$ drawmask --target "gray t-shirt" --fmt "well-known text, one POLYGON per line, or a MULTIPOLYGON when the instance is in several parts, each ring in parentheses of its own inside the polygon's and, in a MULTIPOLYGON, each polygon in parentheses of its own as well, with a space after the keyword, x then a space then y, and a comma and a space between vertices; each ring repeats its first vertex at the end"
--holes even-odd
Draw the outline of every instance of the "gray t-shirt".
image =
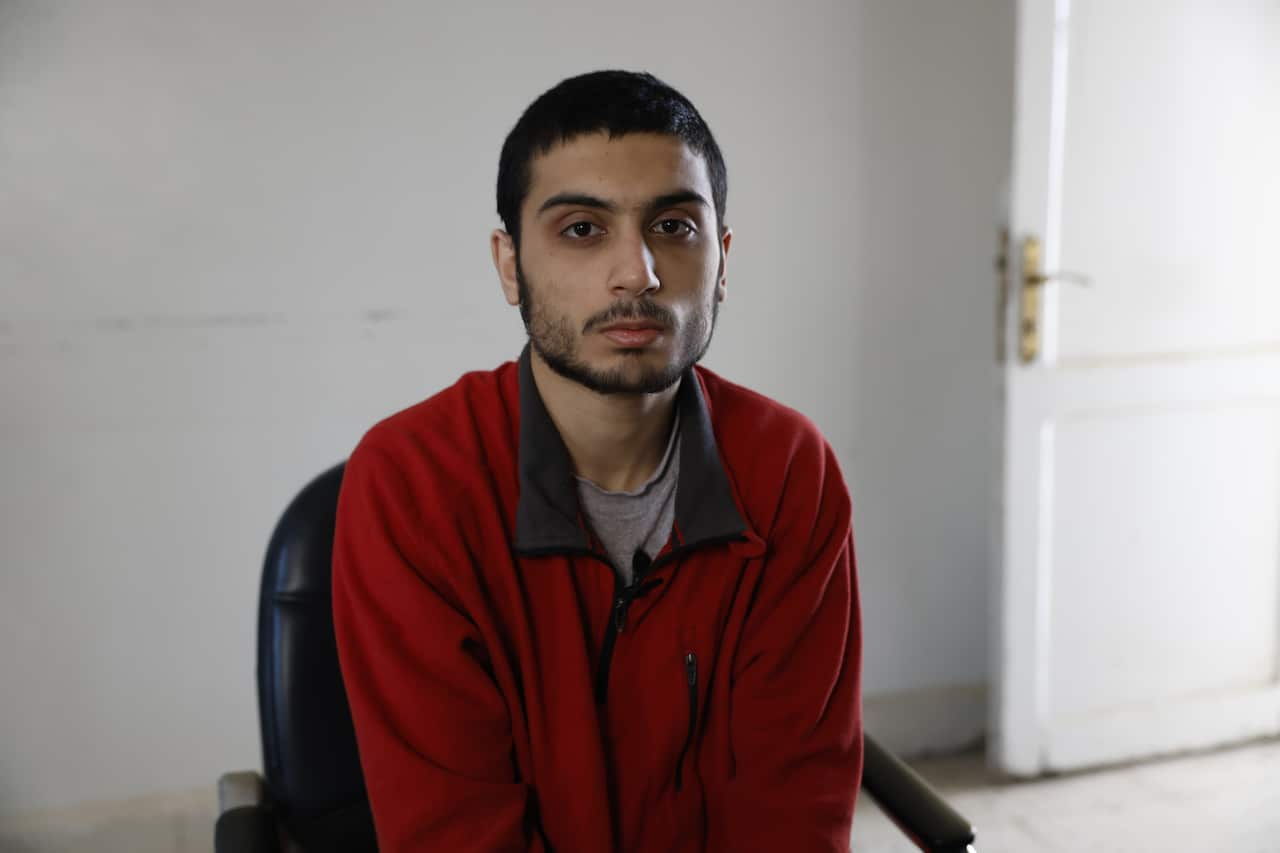
POLYGON ((633 559, 637 550, 643 550, 650 559, 656 556, 668 540, 674 520, 675 496, 679 465, 679 424, 677 419, 673 425, 664 456, 651 478, 634 491, 608 491, 581 477, 575 476, 580 505, 597 537, 601 540, 624 585, 630 585, 633 580, 633 559))

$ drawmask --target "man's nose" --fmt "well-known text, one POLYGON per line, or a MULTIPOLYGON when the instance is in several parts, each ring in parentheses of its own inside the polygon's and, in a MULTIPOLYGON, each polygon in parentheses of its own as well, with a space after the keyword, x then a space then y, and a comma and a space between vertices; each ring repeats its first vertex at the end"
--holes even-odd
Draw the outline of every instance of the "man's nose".
POLYGON ((616 253, 609 283, 611 292, 616 296, 630 295, 637 296, 657 290, 661 286, 656 271, 655 258, 643 235, 635 234, 615 242, 616 253))

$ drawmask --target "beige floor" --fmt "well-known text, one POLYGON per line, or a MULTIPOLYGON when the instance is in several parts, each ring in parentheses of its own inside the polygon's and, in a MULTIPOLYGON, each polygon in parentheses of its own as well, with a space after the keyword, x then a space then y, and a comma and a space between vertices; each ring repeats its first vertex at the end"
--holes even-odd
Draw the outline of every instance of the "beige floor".
MULTIPOLYGON (((1195 851, 1199 853, 1280 853, 1280 739, 1219 751, 1028 782, 1008 782, 987 771, 977 753, 912 763, 976 827, 978 853, 1019 853, 1023 851, 1144 853, 1148 851, 1195 851)), ((869 799, 860 802, 854 830, 854 850, 858 853, 894 853, 915 850, 869 799)))
MULTIPOLYGON (((1050 851, 1143 853, 1149 851, 1185 850, 1200 853, 1280 853, 1280 739, 1216 752, 1024 783, 1006 782, 986 770, 978 753, 916 762, 915 766, 978 828, 978 853, 1050 851)), ((212 853, 213 787, 143 799, 0 818, 0 852, 21 853, 212 853)), ((853 838, 856 853, 892 853, 915 850, 868 798, 860 802, 853 838)))

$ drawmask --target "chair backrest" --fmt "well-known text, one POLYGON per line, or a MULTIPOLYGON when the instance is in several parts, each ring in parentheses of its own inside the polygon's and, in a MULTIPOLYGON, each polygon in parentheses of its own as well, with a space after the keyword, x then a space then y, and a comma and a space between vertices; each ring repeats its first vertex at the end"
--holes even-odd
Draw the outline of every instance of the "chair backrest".
POLYGON ((376 843, 350 712, 338 664, 330 591, 332 554, 337 502, 345 464, 338 464, 312 481, 291 501, 274 530, 267 551, 260 590, 257 677, 265 779, 274 804, 289 834, 303 851, 375 851, 376 843))

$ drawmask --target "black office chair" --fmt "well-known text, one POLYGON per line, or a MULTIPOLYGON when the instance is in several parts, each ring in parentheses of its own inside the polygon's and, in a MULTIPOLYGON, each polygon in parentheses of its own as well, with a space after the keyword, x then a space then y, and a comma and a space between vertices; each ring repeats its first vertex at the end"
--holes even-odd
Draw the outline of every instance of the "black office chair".
MULTIPOLYGON (((331 560, 338 496, 345 464, 338 464, 315 479, 294 498, 276 526, 266 553, 259 603, 257 675, 264 774, 249 771, 225 774, 219 781, 219 814, 215 830, 215 853, 360 853, 376 851, 375 833, 360 766, 352 721, 339 669, 330 602, 331 560)), ((921 850, 939 853, 972 853, 975 834, 970 824, 942 800, 920 776, 866 736, 863 788, 921 850)))

